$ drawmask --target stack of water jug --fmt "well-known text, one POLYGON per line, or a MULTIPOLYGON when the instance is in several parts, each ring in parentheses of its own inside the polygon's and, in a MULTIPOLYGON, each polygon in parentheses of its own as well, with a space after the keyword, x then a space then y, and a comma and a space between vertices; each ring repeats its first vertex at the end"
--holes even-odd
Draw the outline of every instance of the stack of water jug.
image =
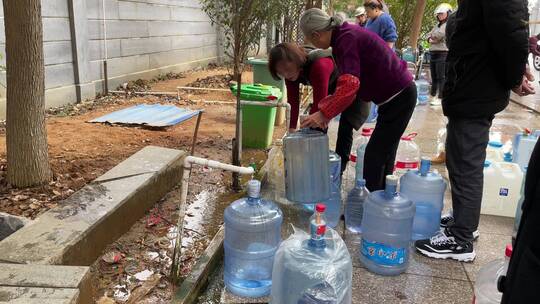
MULTIPOLYGON (((343 239, 330 227, 338 224, 341 214, 341 159, 328 149, 328 138, 324 133, 306 129, 286 136, 283 141, 286 195, 289 200, 314 210, 309 222, 308 233, 298 230, 286 240, 281 241, 282 212, 273 202, 260 198, 260 182, 253 180, 248 183, 248 196, 233 203, 225 210, 225 284, 229 291, 240 296, 255 297, 271 295, 272 303, 294 304, 303 303, 351 303, 352 265, 351 258, 343 239)), ((401 177, 394 175, 387 176, 385 189, 369 193, 363 178, 363 161, 357 161, 355 186, 348 194, 344 211, 346 228, 351 233, 357 236, 357 245, 360 249, 359 259, 369 271, 382 275, 397 275, 404 272, 409 265, 411 241, 430 238, 438 233, 446 183, 439 173, 430 170, 431 162, 426 158, 422 158, 418 169, 405 171, 401 177)), ((357 158, 362 158, 369 138, 364 138, 357 148, 357 158)), ((493 270, 485 270, 489 282, 493 277, 493 270)), ((477 302, 481 303, 482 288, 478 287, 477 302)), ((498 274, 506 265, 497 263, 498 274)), ((482 272, 476 284, 482 284, 482 272)))

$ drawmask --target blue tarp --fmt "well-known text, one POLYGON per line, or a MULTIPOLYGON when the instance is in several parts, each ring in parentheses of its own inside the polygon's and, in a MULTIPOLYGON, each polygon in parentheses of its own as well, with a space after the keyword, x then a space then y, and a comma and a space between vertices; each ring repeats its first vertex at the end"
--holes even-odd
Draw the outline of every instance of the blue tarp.
POLYGON ((114 112, 92 120, 89 122, 94 123, 128 124, 134 124, 155 127, 166 127, 178 124, 199 114, 200 110, 192 110, 180 108, 170 105, 161 105, 157 104, 153 105, 142 104, 114 112))

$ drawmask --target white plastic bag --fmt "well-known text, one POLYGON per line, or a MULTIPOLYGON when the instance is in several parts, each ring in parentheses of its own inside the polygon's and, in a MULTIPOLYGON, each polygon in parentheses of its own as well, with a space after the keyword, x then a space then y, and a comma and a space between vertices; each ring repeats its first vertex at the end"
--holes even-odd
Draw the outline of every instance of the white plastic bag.
POLYGON ((275 256, 272 277, 271 303, 278 304, 350 304, 352 295, 351 289, 352 283, 352 261, 346 245, 337 232, 329 228, 325 234, 327 247, 321 250, 311 249, 308 245, 309 236, 306 232, 295 228, 293 234, 281 244, 275 256))

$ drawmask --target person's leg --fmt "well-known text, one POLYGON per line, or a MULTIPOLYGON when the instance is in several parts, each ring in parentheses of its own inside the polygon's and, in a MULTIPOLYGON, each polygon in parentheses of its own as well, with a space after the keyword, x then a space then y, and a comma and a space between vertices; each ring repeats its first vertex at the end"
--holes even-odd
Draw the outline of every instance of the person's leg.
POLYGON ((385 185, 385 176, 392 173, 396 154, 400 139, 408 124, 415 107, 417 95, 416 86, 412 84, 389 102, 379 107, 379 114, 375 129, 367 146, 364 158, 364 177, 366 181, 367 188, 371 191, 382 190, 385 185))
POLYGON ((343 117, 340 120, 338 130, 336 145, 336 153, 340 156, 341 160, 341 174, 345 171, 349 158, 351 151, 353 140, 353 127, 348 121, 348 120, 343 117))
POLYGON ((446 160, 451 186, 454 222, 448 229, 450 233, 454 236, 457 243, 469 243, 473 241, 473 232, 477 230, 479 222, 483 188, 483 177, 484 164, 486 156, 486 150, 489 139, 489 130, 492 123, 493 117, 470 119, 450 117, 447 127, 446 156, 446 160))
POLYGON ((431 97, 435 97, 437 94, 438 87, 437 78, 436 59, 436 55, 433 53, 431 53, 430 68, 431 77, 432 81, 431 89, 430 93, 431 97))

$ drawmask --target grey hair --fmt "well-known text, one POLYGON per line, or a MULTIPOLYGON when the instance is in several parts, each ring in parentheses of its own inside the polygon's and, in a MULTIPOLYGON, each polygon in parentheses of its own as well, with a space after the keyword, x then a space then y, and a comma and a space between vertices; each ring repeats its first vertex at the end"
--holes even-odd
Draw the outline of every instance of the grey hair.
POLYGON ((301 29, 305 36, 311 36, 314 32, 329 31, 343 24, 344 20, 341 16, 336 15, 331 17, 325 12, 320 9, 316 8, 312 8, 305 11, 302 16, 299 23, 301 29))

